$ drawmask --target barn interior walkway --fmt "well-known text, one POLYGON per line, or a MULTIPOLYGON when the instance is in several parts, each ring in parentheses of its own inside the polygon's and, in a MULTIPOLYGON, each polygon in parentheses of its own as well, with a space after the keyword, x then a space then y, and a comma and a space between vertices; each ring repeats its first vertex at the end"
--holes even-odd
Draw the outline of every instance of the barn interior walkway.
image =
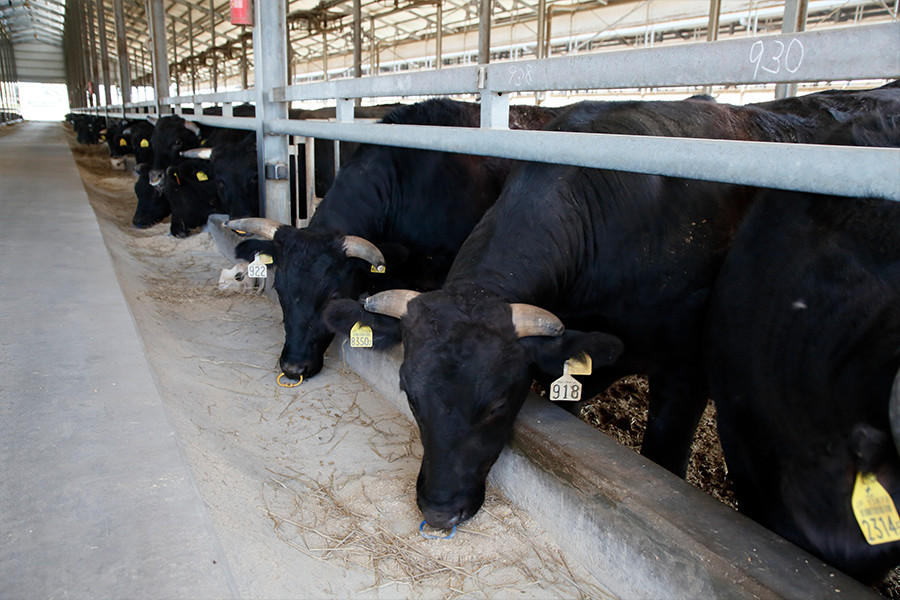
POLYGON ((167 598, 234 597, 236 589, 208 514, 177 443, 112 265, 60 123, 25 122, 0 131, 0 360, 0 598, 167 598))

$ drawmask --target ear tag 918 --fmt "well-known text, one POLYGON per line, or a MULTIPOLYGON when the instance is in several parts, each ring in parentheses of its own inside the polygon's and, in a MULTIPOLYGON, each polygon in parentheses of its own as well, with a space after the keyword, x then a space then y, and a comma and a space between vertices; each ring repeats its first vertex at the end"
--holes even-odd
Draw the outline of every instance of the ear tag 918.
POLYGON ((371 265, 370 267, 370 271, 371 273, 382 274, 386 272, 386 267, 383 265, 371 265))
POLYGON ((900 520, 892 498, 878 481, 873 473, 857 473, 851 501, 854 514, 862 532, 868 544, 875 545, 889 542, 900 541, 900 520))
POLYGON ((564 366, 564 375, 552 383, 550 388, 549 399, 552 401, 577 401, 581 400, 581 384, 569 374, 568 360, 564 366))
POLYGON ((351 328, 350 335, 350 346, 353 348, 369 348, 373 347, 373 333, 371 328, 358 322, 351 328))
POLYGON ((254 278, 265 279, 267 276, 267 264, 271 264, 273 262, 271 256, 261 253, 257 253, 253 262, 248 265, 248 276, 254 278))

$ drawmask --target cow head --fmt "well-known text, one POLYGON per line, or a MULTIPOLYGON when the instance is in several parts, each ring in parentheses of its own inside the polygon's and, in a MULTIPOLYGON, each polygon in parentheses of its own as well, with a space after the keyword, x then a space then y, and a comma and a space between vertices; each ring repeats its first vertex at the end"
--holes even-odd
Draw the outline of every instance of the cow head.
POLYGON ((219 144, 212 150, 210 158, 214 166, 216 184, 222 203, 224 211, 233 218, 255 216, 259 214, 259 187, 256 142, 255 136, 250 134, 242 142, 219 144))
POLYGON ((171 234, 176 237, 187 237, 193 229, 204 226, 210 214, 222 212, 209 161, 200 159, 189 159, 176 166, 170 166, 166 172, 164 187, 166 197, 171 209, 171 234))
POLYGON ((272 257, 276 272, 274 285, 282 308, 285 333, 285 341, 279 364, 289 378, 309 377, 319 372, 323 364, 323 355, 334 336, 325 325, 322 318, 322 310, 331 301, 343 298, 356 298, 363 292, 370 267, 384 269, 386 259, 375 245, 359 237, 303 230, 266 219, 250 218, 229 221, 226 225, 234 230, 259 234, 266 238, 242 241, 235 249, 236 258, 251 261, 258 252, 272 257))
POLYGON ((773 530, 861 581, 875 583, 900 562, 900 541, 877 543, 886 538, 891 527, 896 534, 897 524, 874 518, 861 525, 854 516, 851 502, 858 473, 871 473, 895 502, 900 498, 900 464, 892 437, 887 431, 865 423, 857 423, 842 437, 823 439, 804 439, 803 447, 791 454, 780 474, 781 502, 776 506, 766 505, 764 517, 755 511, 764 503, 745 505, 742 498, 740 508, 750 516, 769 524, 773 530), (876 543, 870 545, 864 536, 864 530, 876 543))
POLYGON ((168 115, 158 120, 152 134, 150 143, 153 149, 153 160, 152 167, 149 172, 149 183, 156 187, 162 186, 164 181, 165 169, 181 162, 180 152, 200 145, 200 129, 195 123, 188 121, 177 115, 168 115))
POLYGON ((420 431, 424 452, 417 483, 417 503, 430 526, 449 529, 473 516, 483 503, 487 474, 512 433, 513 425, 536 372, 562 375, 564 361, 585 352, 591 356, 595 365, 612 364, 623 349, 619 339, 605 334, 565 331, 562 322, 548 311, 529 304, 510 304, 495 297, 451 295, 443 290, 421 294, 403 290, 389 290, 366 299, 364 307, 352 301, 334 301, 326 310, 325 319, 331 329, 346 335, 357 321, 372 328, 375 348, 386 346, 402 339, 405 355, 400 371, 400 381, 420 431))
POLYGON ((146 162, 137 166, 138 179, 135 183, 134 190, 137 200, 137 205, 132 221, 133 226, 137 228, 145 228, 151 226, 167 217, 171 211, 169 203, 164 193, 164 186, 152 186, 149 180, 151 165, 146 162))

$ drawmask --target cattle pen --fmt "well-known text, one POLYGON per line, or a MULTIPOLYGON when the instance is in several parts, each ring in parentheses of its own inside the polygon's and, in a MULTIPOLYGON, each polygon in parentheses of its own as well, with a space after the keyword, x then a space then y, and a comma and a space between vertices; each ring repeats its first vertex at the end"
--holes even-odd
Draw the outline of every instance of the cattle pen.
POLYGON ((900 0, 611 0, 564 2, 549 0, 403 0, 392 2, 353 0, 34 0, 0 7, 0 241, 4 250, 0 304, 0 454, 3 458, 0 554, 0 597, 301 598, 829 598, 900 597, 899 585, 866 586, 745 517, 530 391, 510 442, 491 470, 484 508, 452 533, 422 529, 415 482, 423 447, 399 379, 402 349, 381 353, 333 342, 321 373, 292 388, 277 384, 283 318, 271 283, 240 293, 219 289, 219 272, 232 266, 237 235, 213 217, 203 232, 182 238, 168 235, 168 223, 134 229, 134 174, 109 168, 107 145, 79 143, 71 127, 53 122, 24 121, 17 81, 65 82, 71 113, 113 123, 180 115, 202 126, 235 129, 255 135, 260 216, 303 229, 323 200, 317 192, 316 147, 328 146, 340 166, 343 141, 632 172, 858 198, 900 199, 900 149, 510 129, 511 105, 561 106, 585 99, 681 99, 697 95, 737 105, 827 90, 871 89, 900 77, 900 0), (435 98, 472 100, 480 106, 480 128, 388 124, 357 116, 367 107, 435 98), (330 109, 326 118, 291 118, 292 109, 330 109), (42 74, 41 65, 57 62, 58 74, 42 74))

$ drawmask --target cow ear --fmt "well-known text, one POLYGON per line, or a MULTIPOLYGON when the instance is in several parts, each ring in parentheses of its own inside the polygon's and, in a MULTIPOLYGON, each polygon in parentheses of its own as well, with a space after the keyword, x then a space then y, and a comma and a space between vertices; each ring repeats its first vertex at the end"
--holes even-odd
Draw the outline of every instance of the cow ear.
POLYGON ((280 259, 280 244, 272 240, 254 239, 241 241, 235 248, 235 256, 240 260, 251 262, 255 259, 257 253, 265 254, 272 257, 273 263, 277 266, 280 259))
POLYGON ((377 245, 379 249, 382 253, 385 259, 386 264, 393 268, 408 261, 410 254, 409 250, 404 245, 396 243, 390 242, 388 243, 381 243, 377 245))
POLYGON ((533 336, 521 338, 520 342, 529 353, 532 363, 540 370, 548 374, 562 374, 565 361, 584 353, 590 356, 594 367, 613 365, 623 351, 623 344, 617 337, 599 332, 582 332, 566 330, 561 336, 550 337, 546 336, 533 336))
POLYGON ((359 302, 349 299, 338 299, 328 303, 323 312, 323 319, 326 325, 335 335, 345 338, 349 337, 351 329, 358 323, 371 328, 373 335, 373 348, 377 350, 384 350, 399 343, 401 339, 400 321, 396 318, 367 311, 359 302))

